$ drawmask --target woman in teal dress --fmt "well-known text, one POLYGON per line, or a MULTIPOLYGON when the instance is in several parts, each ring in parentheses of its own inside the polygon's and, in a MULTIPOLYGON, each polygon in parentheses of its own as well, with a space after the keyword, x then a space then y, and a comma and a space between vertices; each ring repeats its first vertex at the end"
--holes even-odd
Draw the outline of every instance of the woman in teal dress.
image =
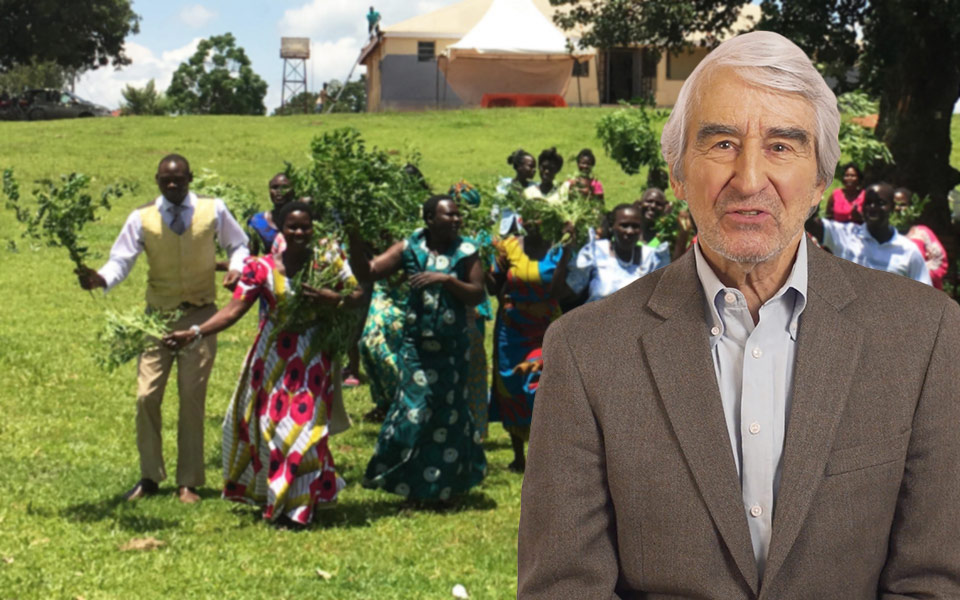
MULTIPOLYGON (((483 274, 475 242, 459 236, 461 221, 457 203, 450 196, 433 196, 423 204, 425 227, 368 262, 359 251, 351 254, 351 264, 359 281, 373 281, 382 279, 402 270, 407 274, 410 288, 404 319, 403 339, 399 355, 400 381, 397 396, 388 411, 362 483, 364 487, 377 488, 412 499, 446 500, 477 485, 486 473, 486 462, 480 436, 466 402, 466 381, 470 360, 467 309, 483 301, 483 274)), ((351 248, 363 248, 364 242, 352 235, 351 248)))
POLYGON ((374 285, 371 301, 359 346, 361 364, 368 379, 371 396, 376 408, 364 417, 369 420, 382 421, 390 405, 395 398, 399 383, 399 352, 403 337, 403 319, 405 314, 406 286, 388 281, 377 281, 374 285))

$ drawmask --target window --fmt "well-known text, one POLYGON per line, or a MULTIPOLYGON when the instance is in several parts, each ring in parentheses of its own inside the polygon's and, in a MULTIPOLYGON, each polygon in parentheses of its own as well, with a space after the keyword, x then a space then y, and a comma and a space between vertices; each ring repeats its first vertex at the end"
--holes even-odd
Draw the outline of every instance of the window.
POLYGON ((574 77, 589 77, 589 60, 581 62, 575 61, 573 68, 572 75, 574 77))
POLYGON ((434 60, 435 56, 435 42, 431 41, 418 41, 417 46, 417 51, 418 61, 425 62, 434 60))

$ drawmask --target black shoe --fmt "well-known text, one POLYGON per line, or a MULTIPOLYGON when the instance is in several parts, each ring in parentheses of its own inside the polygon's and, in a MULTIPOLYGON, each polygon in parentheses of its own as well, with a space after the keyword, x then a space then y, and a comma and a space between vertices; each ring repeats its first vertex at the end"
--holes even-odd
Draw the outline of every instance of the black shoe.
POLYGON ((124 495, 124 499, 127 501, 131 501, 151 495, 156 494, 159 488, 157 483, 149 479, 143 478, 135 486, 124 495))

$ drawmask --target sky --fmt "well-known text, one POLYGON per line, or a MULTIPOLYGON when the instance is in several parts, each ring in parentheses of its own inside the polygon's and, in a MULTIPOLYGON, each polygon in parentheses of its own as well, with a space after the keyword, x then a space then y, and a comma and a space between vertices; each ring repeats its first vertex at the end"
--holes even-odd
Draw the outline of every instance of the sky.
MULTIPOLYGON (((193 54, 200 40, 230 31, 251 60, 253 70, 268 83, 268 90, 265 102, 268 114, 281 104, 283 62, 279 55, 281 37, 309 37, 311 41, 311 57, 306 64, 309 91, 317 91, 323 82, 332 79, 344 80, 368 39, 366 15, 371 2, 363 0, 221 0, 181 1, 133 0, 133 10, 141 16, 140 33, 127 37, 126 54, 133 60, 131 64, 119 70, 109 67, 85 73, 76 83, 76 93, 82 97, 114 109, 122 102, 121 91, 127 84, 142 88, 152 78, 160 91, 166 89, 176 68, 193 54)), ((386 26, 452 4, 458 0, 374 0, 373 4, 382 17, 381 25, 386 26)), ((356 80, 365 69, 360 65, 352 76, 356 80)))

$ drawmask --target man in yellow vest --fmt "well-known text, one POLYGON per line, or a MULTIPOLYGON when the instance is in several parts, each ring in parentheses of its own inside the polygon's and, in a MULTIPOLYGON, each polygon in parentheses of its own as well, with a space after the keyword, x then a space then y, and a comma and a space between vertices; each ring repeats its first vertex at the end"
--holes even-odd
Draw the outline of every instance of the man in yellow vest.
MULTIPOLYGON (((188 190, 192 176, 187 159, 172 153, 160 161, 155 179, 162 195, 132 212, 112 248, 108 262, 97 272, 90 269, 78 271, 80 285, 85 289, 102 288, 107 291, 127 277, 141 252, 146 251, 149 269, 146 296, 148 311, 182 311, 183 316, 171 325, 173 331, 197 327, 216 312, 215 241, 225 248, 229 257, 229 270, 223 282, 224 286, 233 286, 238 281, 244 260, 248 255, 248 237, 220 199, 200 198, 188 190)), ((142 479, 124 496, 132 500, 156 493, 160 482, 166 478, 161 439, 161 404, 168 377, 176 359, 179 396, 177 482, 179 499, 187 504, 200 501, 196 488, 204 483, 203 439, 206 390, 216 351, 216 336, 207 336, 174 354, 161 345, 142 354, 139 358, 136 427, 142 479)))

